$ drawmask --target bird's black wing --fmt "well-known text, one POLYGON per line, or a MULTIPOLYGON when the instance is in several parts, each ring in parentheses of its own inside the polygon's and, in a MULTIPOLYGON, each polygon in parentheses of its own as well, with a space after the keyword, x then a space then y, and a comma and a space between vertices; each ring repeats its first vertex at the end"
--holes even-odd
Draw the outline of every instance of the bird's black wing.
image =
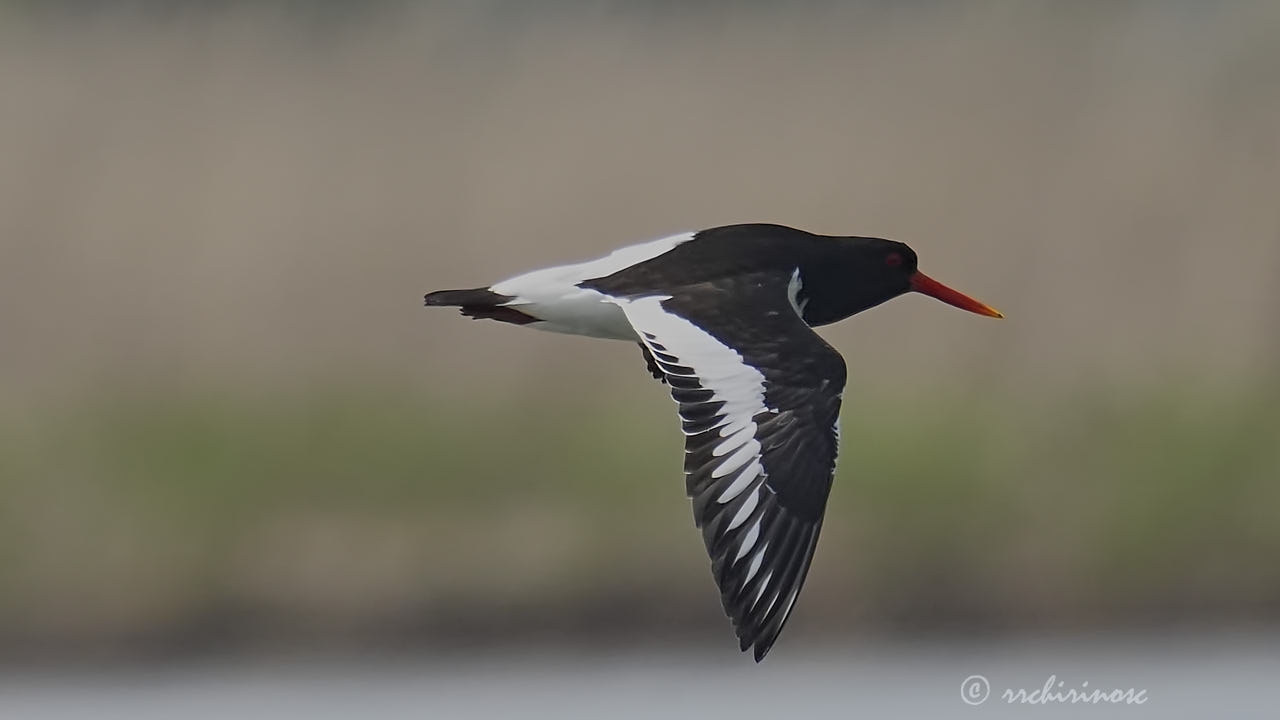
POLYGON ((838 417, 845 376, 844 360, 803 322, 788 294, 785 281, 756 276, 683 287, 671 294, 615 298, 670 385, 686 437, 684 469, 696 523, 701 528, 723 604, 734 625, 743 650, 753 646, 757 661, 769 651, 789 616, 813 556, 833 476, 839 441, 838 417))

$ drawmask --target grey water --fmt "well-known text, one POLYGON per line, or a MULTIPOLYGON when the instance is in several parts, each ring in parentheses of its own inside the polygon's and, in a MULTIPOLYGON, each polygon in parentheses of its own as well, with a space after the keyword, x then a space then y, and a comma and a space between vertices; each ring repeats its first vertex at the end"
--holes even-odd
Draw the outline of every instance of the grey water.
POLYGON ((1280 631, 1176 634, 1172 635, 1054 637, 909 643, 875 641, 850 646, 780 647, 760 666, 726 648, 601 650, 523 648, 497 651, 361 657, 199 661, 72 670, 9 668, 0 672, 0 717, 27 720, 147 720, 247 718, 619 718, 787 718, 804 713, 823 718, 1276 718, 1280 679, 1280 631))

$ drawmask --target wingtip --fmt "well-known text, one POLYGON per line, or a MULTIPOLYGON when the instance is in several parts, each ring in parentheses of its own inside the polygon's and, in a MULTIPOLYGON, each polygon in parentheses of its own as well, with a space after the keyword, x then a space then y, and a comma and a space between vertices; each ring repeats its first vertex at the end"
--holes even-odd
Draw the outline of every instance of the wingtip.
POLYGON ((739 636, 739 644, 741 652, 746 652, 750 650, 755 662, 761 663, 773 646, 773 642, 777 638, 754 637, 749 634, 745 633, 739 636))
POLYGON ((777 634, 774 634, 758 638, 754 645, 754 659, 759 664, 767 656, 774 644, 777 638, 777 634))

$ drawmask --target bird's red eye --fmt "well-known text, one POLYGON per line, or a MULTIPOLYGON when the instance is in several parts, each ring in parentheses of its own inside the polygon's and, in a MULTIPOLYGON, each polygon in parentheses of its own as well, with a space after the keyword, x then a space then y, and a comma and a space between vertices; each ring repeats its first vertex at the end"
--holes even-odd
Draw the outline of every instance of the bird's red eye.
POLYGON ((890 267, 896 267, 901 265, 903 261, 903 258, 901 254, 895 252, 886 256, 885 260, 885 264, 890 267))

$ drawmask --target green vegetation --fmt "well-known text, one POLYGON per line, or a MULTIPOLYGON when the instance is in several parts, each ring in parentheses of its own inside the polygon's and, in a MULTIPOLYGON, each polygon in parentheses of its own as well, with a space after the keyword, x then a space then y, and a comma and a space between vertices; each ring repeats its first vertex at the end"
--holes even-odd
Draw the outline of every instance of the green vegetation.
MULTIPOLYGON (((683 500, 675 419, 667 407, 617 398, 527 398, 511 407, 386 392, 329 392, 278 396, 126 395, 7 426, 0 435, 4 539, 0 562, 4 634, 77 632, 109 638, 184 632, 190 624, 239 613, 302 633, 341 627, 446 631, 452 614, 491 608, 509 623, 536 617, 566 631, 585 630, 619 597, 660 587, 674 617, 706 611, 704 561, 683 500)), ((861 625, 1048 622, 1060 625, 1181 617, 1201 612, 1261 615, 1280 599, 1280 529, 1272 511, 1280 497, 1280 413, 1264 392, 1194 398, 1153 391, 1124 400, 1075 398, 1020 412, 1006 399, 953 396, 924 403, 865 396, 844 418, 845 451, 807 604, 817 613, 843 614, 853 592, 861 625)))

